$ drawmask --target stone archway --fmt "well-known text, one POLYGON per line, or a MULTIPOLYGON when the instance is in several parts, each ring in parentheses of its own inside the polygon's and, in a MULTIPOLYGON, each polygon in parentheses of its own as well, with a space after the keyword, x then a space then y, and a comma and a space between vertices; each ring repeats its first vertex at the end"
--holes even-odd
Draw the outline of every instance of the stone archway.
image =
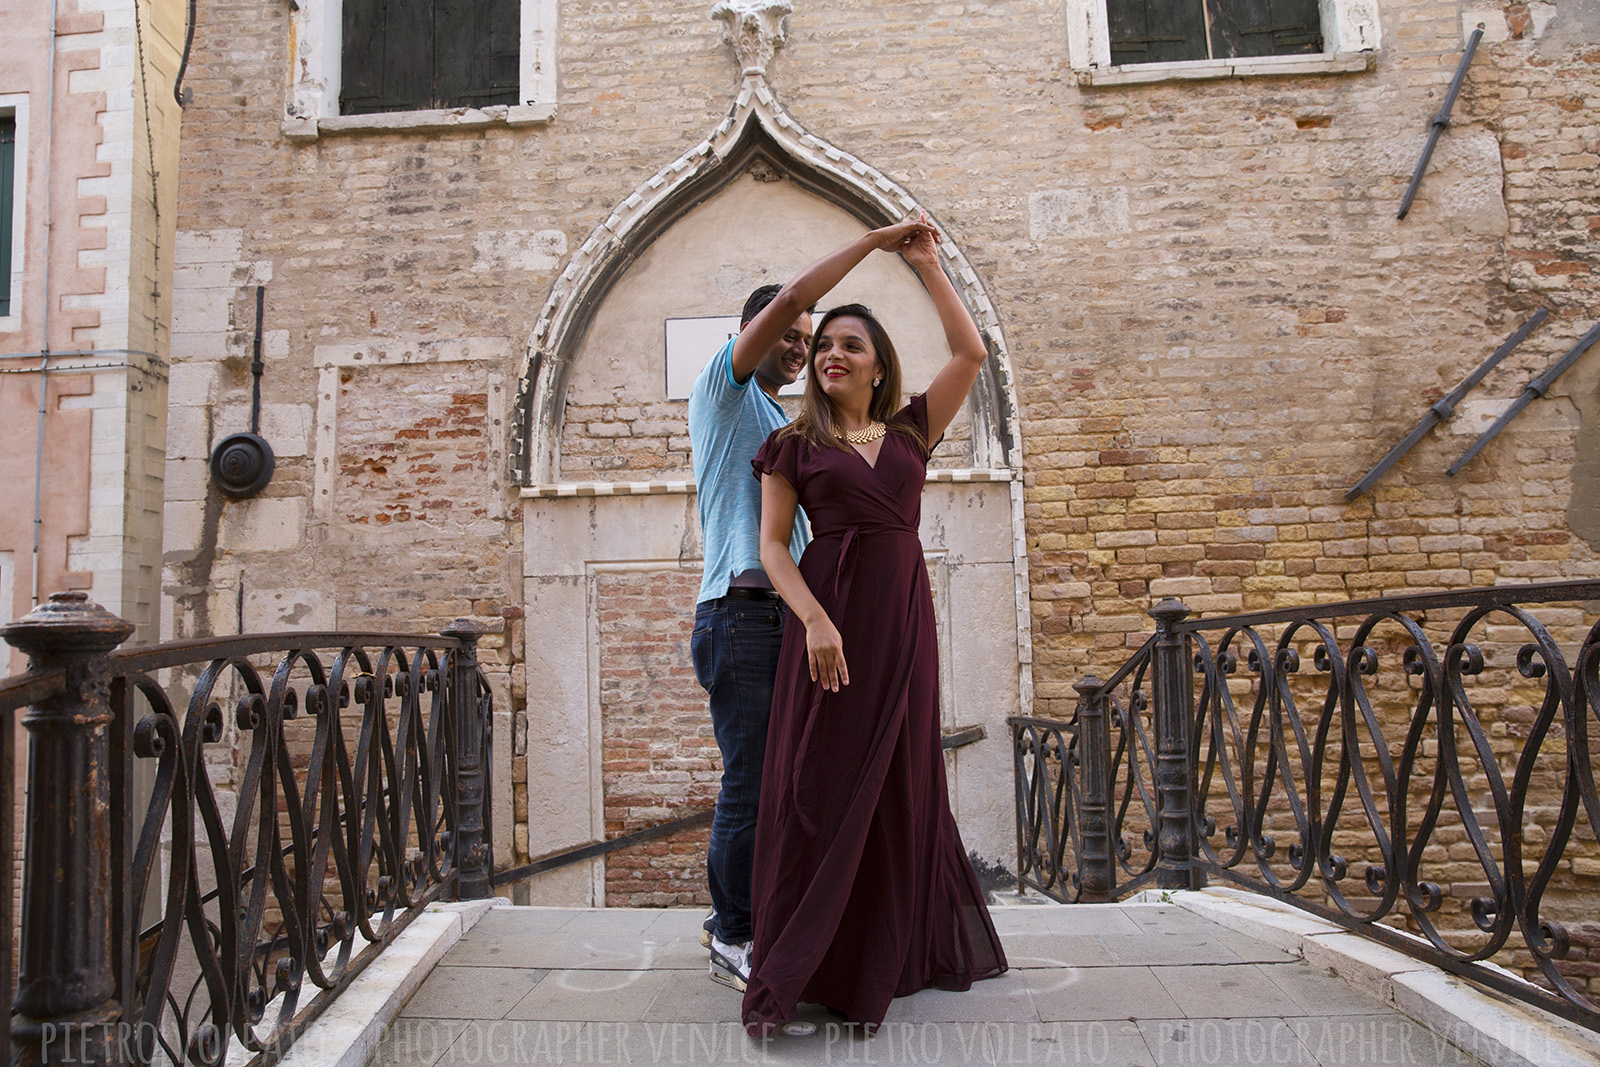
MULTIPOLYGON (((927 208, 876 169, 807 132, 785 112, 764 81, 761 47, 771 34, 740 35, 741 13, 721 4, 745 73, 731 112, 707 139, 639 185, 583 243, 552 288, 530 340, 515 410, 513 477, 522 485, 529 724, 526 747, 528 854, 536 857, 707 807, 715 794, 715 747, 686 655, 701 550, 682 404, 666 400, 660 339, 666 317, 736 312, 751 284, 782 278, 851 234, 927 208), (773 228, 749 235, 749 218, 773 228)), ((992 358, 969 402, 966 420, 937 457, 925 500, 923 530, 941 623, 946 727, 984 726, 988 738, 951 755, 952 798, 970 847, 991 863, 1013 863, 1012 787, 1005 717, 1031 709, 1031 637, 1022 517, 1018 413, 1003 331, 979 279, 949 236, 942 245, 946 266, 989 344, 992 358), (952 620, 965 631, 952 655, 952 620)), ((531 898, 543 903, 681 903, 695 884, 696 846, 680 842, 644 860, 623 855, 540 877, 531 898)), ((886 256, 865 283, 894 335, 942 340, 910 269, 886 256)), ((914 359, 908 359, 908 382, 926 381, 914 359)))

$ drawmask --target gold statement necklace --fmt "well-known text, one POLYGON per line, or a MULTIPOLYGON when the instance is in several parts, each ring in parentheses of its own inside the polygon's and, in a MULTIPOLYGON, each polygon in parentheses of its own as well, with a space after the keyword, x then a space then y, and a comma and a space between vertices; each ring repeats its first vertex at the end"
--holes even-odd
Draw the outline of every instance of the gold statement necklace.
POLYGON ((835 425, 833 432, 835 437, 856 445, 864 445, 882 438, 886 432, 886 425, 880 421, 874 421, 861 430, 845 431, 835 425))

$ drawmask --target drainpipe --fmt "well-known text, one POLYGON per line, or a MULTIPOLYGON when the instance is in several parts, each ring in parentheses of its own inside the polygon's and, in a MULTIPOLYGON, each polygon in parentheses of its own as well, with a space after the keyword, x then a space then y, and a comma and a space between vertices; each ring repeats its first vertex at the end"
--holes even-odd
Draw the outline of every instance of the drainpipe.
POLYGON ((42 464, 44 448, 44 436, 47 401, 49 350, 45 347, 40 368, 40 398, 37 423, 35 484, 33 521, 31 594, 33 607, 39 607, 40 573, 40 557, 42 522, 42 464))
POLYGON ((45 439, 44 426, 47 407, 48 371, 50 352, 50 318, 51 236, 53 228, 51 175, 53 155, 53 106, 57 44, 57 16, 58 0, 51 0, 48 27, 49 50, 45 115, 46 124, 43 187, 43 216, 44 221, 41 330, 40 402, 36 443, 36 457, 32 556, 31 605, 38 608, 40 601, 40 556, 42 521, 42 470, 45 439))

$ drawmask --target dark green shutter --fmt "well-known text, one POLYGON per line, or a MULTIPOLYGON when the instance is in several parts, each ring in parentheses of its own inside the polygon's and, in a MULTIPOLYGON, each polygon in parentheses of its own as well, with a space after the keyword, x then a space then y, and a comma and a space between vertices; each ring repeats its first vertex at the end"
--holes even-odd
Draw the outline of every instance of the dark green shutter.
POLYGON ((440 105, 482 107, 500 104, 519 104, 520 0, 434 0, 435 80, 437 99, 450 102, 440 105))
POLYGON ((1106 0, 1112 62, 1117 65, 1162 62, 1202 60, 1207 58, 1204 12, 1201 0, 1106 0))
POLYGON ((10 315, 12 249, 13 245, 12 222, 14 199, 13 183, 15 146, 15 121, 13 117, 0 118, 0 316, 10 315))
POLYGON ((1212 15, 1212 50, 1217 57, 1242 57, 1310 53, 1320 53, 1323 48, 1318 0, 1210 0, 1212 15))
POLYGON ((340 102, 341 115, 519 103, 520 0, 344 0, 342 15, 344 32, 340 102))
POLYGON ((341 114, 356 114, 426 109, 437 106, 431 98, 431 75, 433 64, 432 0, 343 0, 343 46, 341 90, 341 114))

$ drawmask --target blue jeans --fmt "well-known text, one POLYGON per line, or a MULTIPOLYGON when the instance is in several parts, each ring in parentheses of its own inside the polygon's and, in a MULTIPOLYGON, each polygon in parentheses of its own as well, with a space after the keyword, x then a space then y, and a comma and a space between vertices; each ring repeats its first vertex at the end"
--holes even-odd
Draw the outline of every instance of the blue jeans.
POLYGON ((690 645, 697 682, 708 692, 713 729, 722 755, 723 773, 712 825, 708 853, 708 879, 719 939, 733 945, 751 940, 751 884, 756 822, 774 681, 787 608, 778 599, 758 600, 722 598, 699 603, 690 645))

